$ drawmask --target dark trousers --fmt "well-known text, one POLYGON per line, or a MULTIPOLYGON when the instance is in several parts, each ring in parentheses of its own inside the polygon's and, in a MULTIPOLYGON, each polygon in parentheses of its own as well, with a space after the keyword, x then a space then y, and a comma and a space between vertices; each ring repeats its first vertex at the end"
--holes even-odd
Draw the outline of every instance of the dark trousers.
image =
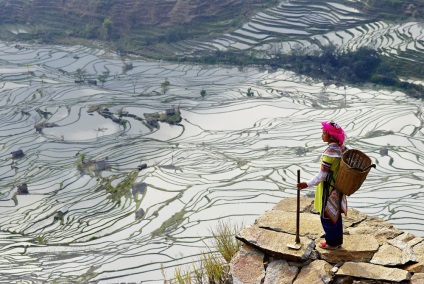
POLYGON ((342 245, 343 241, 343 231, 342 216, 340 216, 335 224, 329 219, 325 219, 321 217, 321 220, 322 226, 325 232, 324 236, 327 244, 331 246, 337 246, 342 245))

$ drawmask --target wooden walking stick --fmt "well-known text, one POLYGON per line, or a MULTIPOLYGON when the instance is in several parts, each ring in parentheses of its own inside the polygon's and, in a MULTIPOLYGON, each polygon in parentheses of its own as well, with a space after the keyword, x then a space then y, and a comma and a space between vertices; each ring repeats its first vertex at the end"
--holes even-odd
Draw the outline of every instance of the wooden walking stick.
MULTIPOLYGON (((295 243, 286 244, 288 248, 298 250, 300 249, 302 245, 301 244, 299 235, 300 227, 300 190, 296 188, 297 190, 297 201, 296 220, 296 236, 295 243)), ((297 170, 297 183, 300 183, 300 170, 297 170)))

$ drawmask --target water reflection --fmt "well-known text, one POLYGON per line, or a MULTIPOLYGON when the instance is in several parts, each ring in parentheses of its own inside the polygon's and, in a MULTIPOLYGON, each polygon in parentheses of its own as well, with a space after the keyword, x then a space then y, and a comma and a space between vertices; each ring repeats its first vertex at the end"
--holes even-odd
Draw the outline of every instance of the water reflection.
POLYGON ((270 73, 264 70, 227 68, 134 61, 134 69, 126 74, 122 73, 122 60, 97 50, 80 47, 52 47, 27 45, 25 50, 20 51, 3 42, 0 46, 0 57, 14 73, 1 73, 0 143, 2 160, 0 186, 1 283, 64 281, 68 283, 82 283, 92 280, 102 283, 132 282, 157 283, 164 281, 160 270, 161 264, 170 278, 176 265, 192 262, 204 247, 202 240, 208 241, 209 229, 215 227, 218 219, 225 218, 238 223, 252 223, 257 216, 285 197, 294 195, 295 172, 300 166, 305 180, 316 172, 317 158, 325 146, 320 141, 320 121, 332 118, 347 128, 349 146, 367 152, 378 164, 360 191, 349 199, 351 206, 369 214, 389 220, 400 229, 424 236, 423 218, 421 214, 423 169, 423 103, 406 97, 402 93, 327 86, 325 100, 322 96, 323 84, 282 71, 270 73), (179 125, 159 124, 159 128, 147 127, 144 113, 164 112, 171 107, 180 107, 183 119, 179 125), (74 84, 77 68, 84 68, 89 78, 96 78, 106 68, 113 71, 103 87, 74 84), (86 112, 92 105, 106 107, 117 118, 124 110, 142 119, 128 118, 128 123, 123 125, 94 112, 86 112), (82 161, 106 161, 111 167, 103 171, 82 173, 78 167, 82 161), (119 195, 114 191, 128 181, 145 184, 143 191, 133 196, 131 188, 119 195), (29 195, 16 195, 16 184, 27 182, 29 195), (34 125, 41 122, 54 123, 58 126, 35 131, 34 125), (169 92, 162 95, 160 85, 167 77, 171 83, 169 92), (30 77, 21 65, 29 62, 37 72, 30 77), (22 148, 26 155, 19 159, 11 159, 11 152, 22 148), (245 94, 250 87, 256 96, 249 98, 245 94), (208 95, 203 99, 199 93, 204 88, 208 95), (379 153, 382 147, 388 150, 384 156, 379 153), (47 77, 42 80, 36 79, 42 74, 47 77), (142 164, 148 167, 136 170, 142 164))

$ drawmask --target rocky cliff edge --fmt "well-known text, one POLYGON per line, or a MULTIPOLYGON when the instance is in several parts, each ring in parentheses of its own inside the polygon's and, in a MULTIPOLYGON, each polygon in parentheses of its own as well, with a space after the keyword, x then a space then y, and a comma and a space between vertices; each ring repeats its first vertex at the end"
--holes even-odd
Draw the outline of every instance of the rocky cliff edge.
POLYGON ((301 197, 300 204, 300 233, 301 248, 295 251, 286 245, 295 243, 296 223, 296 198, 288 198, 281 201, 271 210, 264 213, 251 225, 243 229, 235 237, 244 243, 240 250, 233 258, 230 265, 230 269, 234 284, 243 283, 262 283, 266 284, 277 283, 311 284, 316 283, 371 283, 375 284, 392 283, 403 283, 420 284, 424 283, 424 239, 401 231, 395 228, 389 223, 379 218, 368 216, 354 209, 349 209, 348 216, 343 218, 344 230, 344 242, 342 248, 337 250, 329 250, 321 249, 318 245, 324 232, 321 226, 318 213, 313 209, 313 199, 301 197))

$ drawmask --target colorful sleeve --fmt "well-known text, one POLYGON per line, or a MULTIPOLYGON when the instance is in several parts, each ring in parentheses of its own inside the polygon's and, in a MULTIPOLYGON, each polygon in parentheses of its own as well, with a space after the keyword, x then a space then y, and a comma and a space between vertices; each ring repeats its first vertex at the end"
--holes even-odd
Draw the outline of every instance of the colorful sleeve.
POLYGON ((321 171, 327 172, 330 171, 333 161, 334 158, 329 157, 324 155, 322 159, 321 166, 321 171))

